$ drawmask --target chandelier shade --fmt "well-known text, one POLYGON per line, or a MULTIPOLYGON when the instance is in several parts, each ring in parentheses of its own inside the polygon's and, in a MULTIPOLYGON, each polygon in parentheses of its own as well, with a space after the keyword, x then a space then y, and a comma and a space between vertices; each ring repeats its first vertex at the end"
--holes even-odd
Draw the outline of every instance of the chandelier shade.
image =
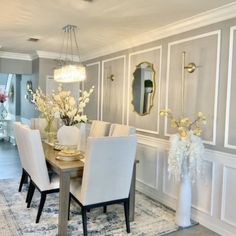
POLYGON ((61 83, 67 83, 84 81, 86 78, 86 69, 84 65, 79 62, 78 43, 76 37, 76 33, 77 27, 73 25, 67 25, 63 28, 64 34, 64 38, 62 44, 62 48, 58 62, 59 66, 58 67, 54 69, 54 80, 61 83), (77 54, 75 55, 74 51, 75 52, 76 50, 77 54))

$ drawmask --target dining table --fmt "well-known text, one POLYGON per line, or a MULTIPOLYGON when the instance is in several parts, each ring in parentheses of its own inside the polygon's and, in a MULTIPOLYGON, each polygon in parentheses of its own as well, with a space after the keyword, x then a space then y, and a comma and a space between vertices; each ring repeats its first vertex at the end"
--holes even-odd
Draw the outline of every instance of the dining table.
MULTIPOLYGON (((60 183, 59 200, 59 204, 58 227, 58 236, 67 236, 68 215, 70 187, 70 178, 72 177, 79 176, 83 170, 84 166, 84 161, 80 160, 70 161, 57 160, 59 150, 54 150, 54 146, 44 142, 43 147, 47 163, 51 169, 59 175, 60 183)), ((130 221, 134 221, 135 201, 135 189, 136 169, 136 165, 139 161, 135 161, 134 165, 130 191, 130 221)))

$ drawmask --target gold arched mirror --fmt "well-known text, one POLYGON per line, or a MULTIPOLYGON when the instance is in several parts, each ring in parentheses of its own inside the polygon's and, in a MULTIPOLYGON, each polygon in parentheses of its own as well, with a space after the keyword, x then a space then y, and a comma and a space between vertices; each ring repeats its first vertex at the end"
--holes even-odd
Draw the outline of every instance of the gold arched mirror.
POLYGON ((148 62, 142 62, 136 66, 136 68, 133 74, 134 78, 133 80, 132 89, 133 98, 132 103, 134 107, 134 111, 138 113, 140 115, 144 115, 149 114, 152 106, 153 106, 153 102, 155 91, 155 71, 152 64, 148 62))

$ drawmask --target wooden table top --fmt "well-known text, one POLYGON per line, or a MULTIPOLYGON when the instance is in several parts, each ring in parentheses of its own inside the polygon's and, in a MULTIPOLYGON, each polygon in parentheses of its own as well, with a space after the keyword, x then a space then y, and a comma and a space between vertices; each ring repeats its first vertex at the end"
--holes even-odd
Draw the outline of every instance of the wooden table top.
POLYGON ((43 146, 45 157, 47 161, 53 168, 57 173, 64 172, 76 172, 82 170, 83 170, 84 164, 84 162, 80 161, 81 160, 71 161, 66 161, 58 160, 55 158, 59 155, 58 154, 59 151, 54 150, 53 146, 51 146, 48 144, 43 142, 43 146))

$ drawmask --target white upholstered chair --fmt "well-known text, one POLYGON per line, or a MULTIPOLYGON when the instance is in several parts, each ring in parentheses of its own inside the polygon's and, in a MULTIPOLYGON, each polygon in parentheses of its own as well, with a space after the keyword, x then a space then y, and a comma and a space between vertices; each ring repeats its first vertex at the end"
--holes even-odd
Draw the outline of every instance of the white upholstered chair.
POLYGON ((31 121, 30 127, 31 129, 35 129, 40 131, 40 134, 42 138, 46 138, 46 136, 47 138, 45 129, 47 125, 47 120, 44 118, 32 118, 31 121))
POLYGON ((89 137, 99 137, 108 136, 110 127, 110 123, 108 122, 97 120, 93 120, 91 126, 90 132, 89 133, 89 137))
POLYGON ((96 207, 109 205, 119 203, 124 203, 124 206, 127 232, 130 232, 129 215, 129 196, 132 176, 135 158, 136 148, 137 143, 135 134, 130 136, 116 137, 103 137, 95 138, 89 137, 87 145, 85 162, 82 183, 77 179, 71 181, 71 195, 79 204, 81 206, 82 212, 83 227, 84 235, 87 235, 87 219, 86 214, 87 210, 96 207))
POLYGON ((136 134, 136 130, 135 127, 130 126, 126 125, 118 124, 111 124, 109 134, 109 136, 121 136, 132 135, 136 134))
POLYGON ((24 137, 25 141, 25 147, 27 151, 28 158, 30 159, 29 174, 31 178, 30 183, 30 187, 29 187, 27 207, 29 208, 31 203, 35 188, 37 188, 41 194, 41 198, 37 215, 36 219, 36 223, 38 223, 41 215, 46 198, 47 194, 57 192, 59 192, 59 180, 57 176, 51 177, 51 180, 50 180, 43 149, 40 135, 39 130, 34 130, 28 129, 22 126, 21 129, 21 133, 24 137))
POLYGON ((20 131, 20 127, 23 125, 19 122, 14 122, 13 125, 13 130, 17 146, 19 154, 21 164, 22 168, 22 174, 20 182, 18 191, 21 192, 23 184, 23 183, 27 182, 28 177, 30 177, 29 172, 29 165, 30 160, 28 159, 27 158, 27 152, 26 148, 24 144, 25 144, 25 137, 21 135, 20 131))

